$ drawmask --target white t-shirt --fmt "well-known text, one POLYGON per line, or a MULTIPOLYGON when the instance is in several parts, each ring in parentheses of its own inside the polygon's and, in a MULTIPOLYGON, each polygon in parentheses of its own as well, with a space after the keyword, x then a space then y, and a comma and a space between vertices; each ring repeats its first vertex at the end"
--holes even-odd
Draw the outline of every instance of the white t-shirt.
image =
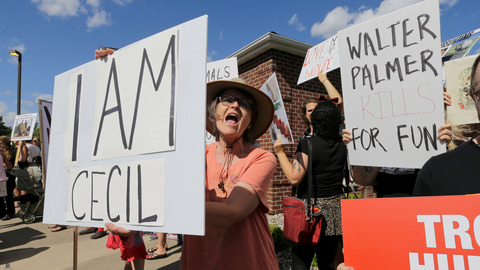
POLYGON ((29 154, 27 160, 29 163, 33 162, 33 158, 39 156, 41 156, 41 152, 40 148, 32 144, 26 144, 27 149, 28 147, 29 154))

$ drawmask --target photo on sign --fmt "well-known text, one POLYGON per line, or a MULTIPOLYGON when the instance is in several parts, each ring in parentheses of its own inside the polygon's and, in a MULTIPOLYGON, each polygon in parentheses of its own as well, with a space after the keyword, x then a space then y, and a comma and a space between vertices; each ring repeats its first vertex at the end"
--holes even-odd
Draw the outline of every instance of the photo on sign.
POLYGON ((37 113, 34 113, 30 114, 16 115, 13 125, 12 136, 12 141, 30 140, 32 138, 35 125, 37 117, 37 113))
POLYGON ((294 142, 283 101, 280 90, 278 82, 276 77, 276 73, 273 73, 267 80, 260 89, 262 91, 269 96, 272 101, 274 105, 274 114, 271 126, 269 128, 270 133, 273 143, 279 138, 281 138, 283 144, 293 144, 294 142))

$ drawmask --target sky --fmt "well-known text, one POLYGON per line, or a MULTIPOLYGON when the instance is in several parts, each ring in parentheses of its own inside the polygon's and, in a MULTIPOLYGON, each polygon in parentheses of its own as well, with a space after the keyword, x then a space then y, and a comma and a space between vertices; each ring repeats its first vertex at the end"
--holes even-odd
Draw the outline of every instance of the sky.
MULTIPOLYGON (((130 0, 3 0, 0 15, 0 115, 7 126, 12 126, 16 114, 17 92, 18 58, 10 55, 9 50, 14 49, 22 52, 21 114, 38 112, 37 99, 53 100, 54 79, 57 75, 88 62, 94 60, 94 50, 101 46, 120 48, 157 33, 205 14, 209 16, 208 29, 208 43, 207 60, 214 61, 224 59, 268 32, 273 32, 314 46, 341 30, 350 26, 422 1, 418 0, 317 0, 289 1, 285 0, 269 1, 248 0, 240 1, 130 0)), ((441 40, 445 41, 473 30, 480 28, 480 17, 476 15, 480 9, 480 0, 440 0, 441 40)), ((480 53, 479 46, 471 54, 480 53)))

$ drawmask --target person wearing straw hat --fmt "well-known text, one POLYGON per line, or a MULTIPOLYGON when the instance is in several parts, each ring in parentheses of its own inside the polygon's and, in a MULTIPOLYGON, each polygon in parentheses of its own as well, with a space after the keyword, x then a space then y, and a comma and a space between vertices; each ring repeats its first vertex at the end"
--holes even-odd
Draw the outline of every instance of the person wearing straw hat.
MULTIPOLYGON (((279 269, 266 214, 268 211, 267 190, 276 168, 276 159, 273 154, 256 146, 254 141, 263 135, 272 122, 274 111, 273 103, 268 96, 258 89, 247 84, 242 79, 236 78, 229 81, 215 81, 207 84, 207 96, 206 129, 216 137, 216 142, 206 146, 205 207, 205 236, 184 235, 181 260, 181 269, 279 269)), ((96 58, 104 57, 114 52, 105 50, 96 50, 96 58)))
POLYGON ((215 136, 217 141, 206 147, 206 223, 205 236, 195 236, 185 235, 181 263, 181 269, 278 269, 278 262, 275 254, 273 240, 270 234, 266 215, 268 211, 267 190, 276 168, 276 159, 273 154, 255 146, 254 141, 265 133, 272 121, 274 109, 270 98, 258 89, 246 84, 240 78, 229 81, 215 81, 207 84, 207 130, 215 136))

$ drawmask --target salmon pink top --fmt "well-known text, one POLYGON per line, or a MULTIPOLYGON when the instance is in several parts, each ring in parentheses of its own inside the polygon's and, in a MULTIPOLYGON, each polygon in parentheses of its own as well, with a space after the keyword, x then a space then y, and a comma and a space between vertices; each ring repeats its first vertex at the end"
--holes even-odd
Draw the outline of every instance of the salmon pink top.
MULTIPOLYGON (((228 198, 236 182, 241 181, 251 185, 256 192, 260 201, 258 206, 251 214, 241 221, 224 228, 215 226, 206 226, 205 236, 199 236, 185 235, 182 250, 181 269, 227 269, 231 270, 238 269, 279 269, 278 262, 275 254, 273 241, 270 232, 266 215, 268 211, 267 190, 276 168, 276 159, 273 154, 260 148, 255 148, 252 152, 232 165, 229 170, 229 179, 224 183, 228 198)), ((206 202, 222 202, 226 200, 224 192, 218 187, 222 164, 219 164, 216 158, 216 151, 217 143, 212 143, 206 147, 206 202)))

